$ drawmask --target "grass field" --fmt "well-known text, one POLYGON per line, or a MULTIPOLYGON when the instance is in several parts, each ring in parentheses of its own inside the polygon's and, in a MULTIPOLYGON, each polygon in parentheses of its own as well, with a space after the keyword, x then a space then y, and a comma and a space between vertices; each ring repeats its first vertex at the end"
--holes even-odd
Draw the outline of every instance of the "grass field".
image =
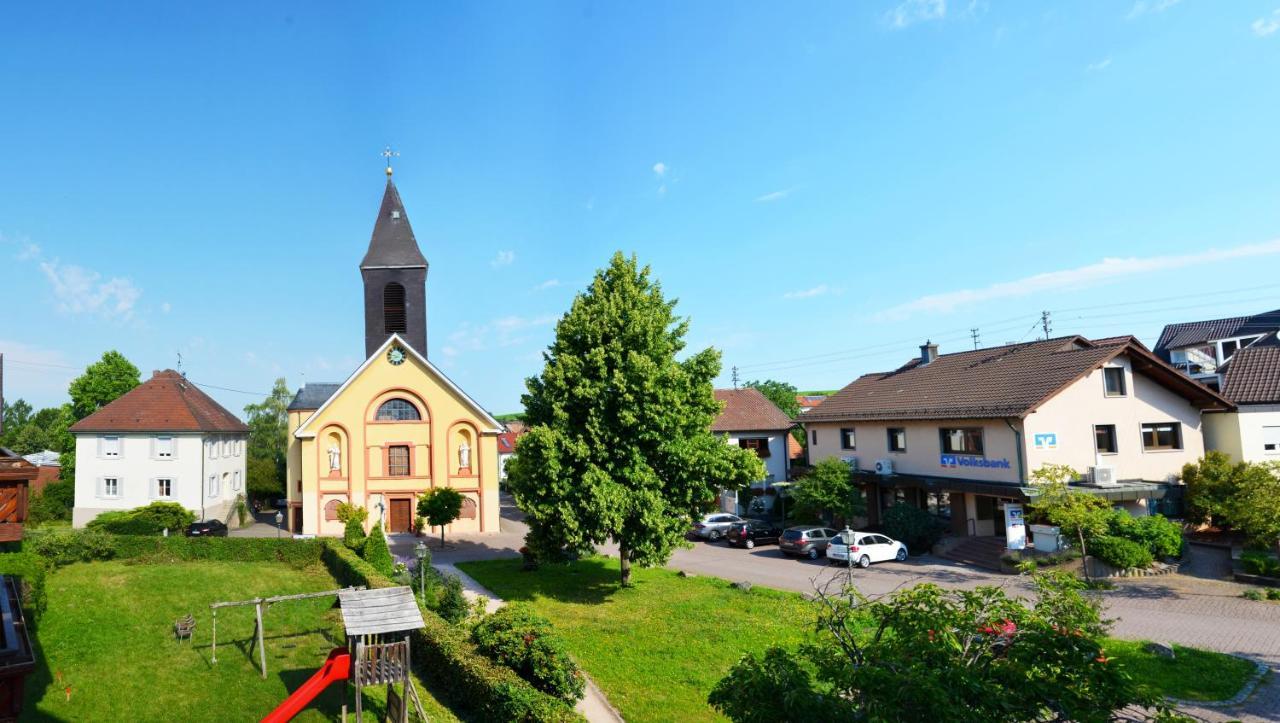
MULTIPOLYGON (((23 720, 198 721, 256 720, 270 711, 320 667, 330 649, 343 645, 341 618, 332 598, 279 603, 266 612, 267 679, 262 678, 248 651, 254 627, 253 606, 219 610, 217 664, 210 663, 211 602, 332 589, 339 587, 321 566, 298 571, 282 564, 205 562, 141 565, 116 562, 69 565, 48 577, 49 608, 39 623, 35 641, 40 668, 27 680, 23 720), (194 643, 176 643, 171 630, 174 619, 193 612, 198 622, 194 643)), ((336 720, 347 691, 335 684, 294 720, 305 721, 336 720)), ((419 690, 432 721, 457 721, 419 682, 419 690)), ((366 693, 366 712, 384 710, 383 692, 366 693)))
MULTIPOLYGON (((617 559, 592 558, 565 566, 545 566, 535 573, 522 572, 520 561, 505 560, 462 563, 458 566, 505 600, 530 602, 555 625, 571 653, 628 721, 667 721, 676 719, 694 721, 723 720, 706 702, 707 694, 743 653, 761 651, 772 644, 788 646, 806 639, 813 627, 813 609, 799 594, 754 587, 748 594, 729 587, 726 580, 704 577, 685 579, 666 569, 634 570, 635 588, 619 590, 617 559)), ((1168 660, 1144 651, 1141 642, 1110 639, 1105 650, 1127 667, 1136 679, 1154 687, 1159 694, 1193 700, 1221 700, 1238 693, 1253 669, 1251 662, 1209 651, 1177 648, 1177 660, 1168 660)))
POLYGON ((506 601, 529 600, 553 622, 572 654, 629 722, 725 720, 705 702, 710 689, 746 651, 762 651, 771 644, 795 644, 806 638, 813 616, 810 606, 798 595, 760 588, 744 592, 728 587, 726 581, 713 578, 682 578, 666 569, 633 569, 634 588, 618 589, 618 560, 592 557, 569 566, 545 566, 535 574, 520 572, 520 561, 507 560, 461 563, 460 567, 506 601))

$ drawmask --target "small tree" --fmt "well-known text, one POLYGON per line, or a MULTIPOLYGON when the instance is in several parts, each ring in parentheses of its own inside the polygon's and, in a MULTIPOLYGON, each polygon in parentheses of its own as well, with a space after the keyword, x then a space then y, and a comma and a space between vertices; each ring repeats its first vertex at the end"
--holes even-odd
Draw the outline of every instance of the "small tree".
POLYGON ((1275 547, 1280 553, 1280 462, 1268 462, 1261 464, 1252 464, 1241 476, 1241 483, 1237 494, 1233 500, 1229 512, 1232 525, 1246 534, 1254 543, 1264 547, 1275 547))
POLYGON ((847 520, 866 513, 865 501, 853 481, 851 469, 847 464, 837 458, 827 458, 818 463, 812 471, 796 482, 792 489, 792 497, 796 500, 796 512, 809 515, 838 514, 847 520))
POLYGON ((363 546, 362 556, 364 560, 385 576, 390 577, 393 573, 394 563, 380 522, 375 524, 363 546))
POLYGON ((1084 563, 1084 575, 1088 578, 1087 541, 1096 536, 1104 535, 1108 532, 1112 509, 1108 501, 1098 496, 1069 488, 1068 482, 1078 478, 1079 474, 1072 468, 1066 465, 1045 464, 1031 474, 1032 483, 1039 488, 1039 494, 1030 505, 1031 509, 1067 534, 1076 537, 1084 563))
POLYGON ((456 490, 448 487, 436 487, 421 495, 418 500, 417 507, 418 516, 425 518, 428 525, 440 527, 442 549, 445 543, 445 527, 459 518, 463 501, 463 495, 456 490))
POLYGON ((1225 453, 1216 450, 1207 452, 1199 462, 1183 465, 1182 480, 1186 486, 1186 512, 1189 520, 1209 524, 1225 524, 1233 506, 1233 501, 1240 487, 1243 475, 1247 473, 1249 465, 1245 463, 1236 463, 1225 453))
POLYGON ((358 552, 363 550, 366 539, 364 528, 364 523, 367 519, 368 513, 364 507, 345 502, 338 505, 337 512, 337 519, 344 523, 344 544, 349 548, 358 552))

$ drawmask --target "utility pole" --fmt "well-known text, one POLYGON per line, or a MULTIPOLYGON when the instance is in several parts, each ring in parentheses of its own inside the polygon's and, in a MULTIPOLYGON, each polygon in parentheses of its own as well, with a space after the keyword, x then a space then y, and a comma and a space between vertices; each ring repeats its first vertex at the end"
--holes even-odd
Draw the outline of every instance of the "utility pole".
POLYGON ((974 349, 977 350, 980 344, 979 337, 979 328, 971 328, 970 330, 974 349))
POLYGON ((1050 334, 1052 329, 1050 317, 1050 311, 1044 310, 1041 315, 1041 322, 1045 337, 1046 340, 1050 338, 1050 334))
POLYGON ((739 387, 739 375, 738 368, 735 364, 731 370, 731 378, 734 390, 735 389, 736 391, 739 387))

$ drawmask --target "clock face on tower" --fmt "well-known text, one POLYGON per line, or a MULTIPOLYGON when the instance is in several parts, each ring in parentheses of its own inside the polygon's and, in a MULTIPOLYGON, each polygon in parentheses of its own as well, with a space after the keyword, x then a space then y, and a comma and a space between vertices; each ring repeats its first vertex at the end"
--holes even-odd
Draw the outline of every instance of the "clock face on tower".
POLYGON ((404 349, 398 346, 394 346, 388 351, 387 358, 392 365, 399 365, 403 363, 407 357, 404 349))

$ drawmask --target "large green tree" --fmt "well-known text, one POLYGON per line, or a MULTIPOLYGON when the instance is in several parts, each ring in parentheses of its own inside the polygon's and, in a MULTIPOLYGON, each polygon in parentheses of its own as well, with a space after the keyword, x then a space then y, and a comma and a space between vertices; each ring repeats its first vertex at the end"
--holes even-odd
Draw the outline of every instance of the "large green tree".
POLYGON ((1271 462, 1250 465, 1241 476, 1240 486, 1236 496, 1231 502, 1229 516, 1232 526, 1244 532, 1256 545, 1276 547, 1280 552, 1280 462, 1271 462))
POLYGON ((138 368, 117 351, 112 350, 104 353, 101 359, 87 367, 84 373, 72 381, 69 388, 73 414, 76 420, 83 419, 138 386, 140 382, 140 374, 138 368))
POLYGON ((277 378, 269 395, 262 402, 246 405, 244 409, 249 430, 246 467, 247 491, 258 497, 271 497, 284 493, 288 442, 288 415, 287 408, 292 396, 284 378, 277 378))
POLYGON ((719 353, 711 348, 680 359, 689 322, 674 313, 676 301, 666 299, 647 267, 641 268, 636 258, 616 253, 557 324, 555 340, 545 352, 543 373, 527 380, 528 391, 523 397, 529 432, 519 440, 515 457, 508 463, 508 484, 529 525, 528 545, 542 555, 586 553, 610 539, 619 545, 622 585, 630 585, 631 564, 662 565, 681 544, 695 516, 713 504, 718 488, 738 488, 764 476, 763 465, 752 452, 728 445, 709 430, 720 409, 711 384, 720 371, 719 353))
POLYGON ((2 411, 0 411, 0 419, 3 423, 3 435, 0 435, 0 447, 12 448, 17 435, 28 422, 33 412, 32 406, 23 399, 19 398, 13 402, 4 402, 2 411))
POLYGON ((1234 500, 1250 467, 1248 463, 1234 462, 1230 456, 1220 451, 1213 450, 1207 452, 1199 462, 1183 465, 1182 480, 1186 487, 1186 500, 1187 516, 1191 521, 1212 524, 1228 523, 1234 500))

